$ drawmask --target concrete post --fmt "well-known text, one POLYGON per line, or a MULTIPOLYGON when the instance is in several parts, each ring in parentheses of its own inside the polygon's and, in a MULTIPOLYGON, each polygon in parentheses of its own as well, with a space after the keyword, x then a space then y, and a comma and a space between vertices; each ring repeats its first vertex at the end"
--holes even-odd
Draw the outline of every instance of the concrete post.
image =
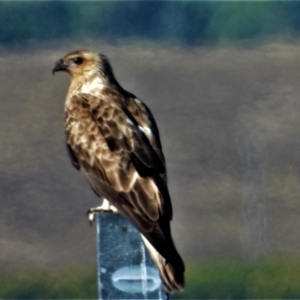
POLYGON ((159 299, 163 300, 168 299, 168 295, 163 288, 158 272, 151 259, 138 231, 126 218, 119 214, 109 213, 106 213, 97 215, 97 247, 98 269, 98 279, 99 299, 103 300, 114 299, 159 299))

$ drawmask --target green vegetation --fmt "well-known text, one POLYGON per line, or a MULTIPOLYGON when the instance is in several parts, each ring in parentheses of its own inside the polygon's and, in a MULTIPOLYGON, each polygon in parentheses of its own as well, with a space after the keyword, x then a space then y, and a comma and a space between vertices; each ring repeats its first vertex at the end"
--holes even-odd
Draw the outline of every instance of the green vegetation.
POLYGON ((167 43, 178 43, 184 45, 216 44, 227 42, 236 42, 251 39, 262 39, 272 36, 297 36, 300 31, 300 2, 259 1, 227 2, 196 2, 192 1, 176 2, 167 1, 163 2, 140 1, 116 2, 63 2, 59 1, 33 2, 14 2, 0 2, 0 17, 1 21, 0 34, 0 43, 12 45, 23 43, 30 40, 47 40, 67 38, 73 39, 92 38, 101 39, 114 43, 120 40, 152 40, 167 43))
POLYGON ((97 280, 95 268, 71 267, 71 268, 60 270, 31 269, 17 273, 15 272, 0 274, 0 298, 3 299, 97 299, 97 280))
MULTIPOLYGON (((271 258, 257 262, 248 262, 240 260, 228 259, 222 259, 202 261, 187 264, 186 280, 187 282, 185 292, 171 296, 175 299, 278 299, 300 299, 300 288, 299 284, 300 278, 300 259, 293 259, 281 257, 276 258, 271 258)), ((23 274, 4 274, 0 275, 1 288, 0 289, 0 298, 6 299, 97 299, 96 273, 94 268, 82 268, 70 267, 72 268, 61 270, 29 270, 23 274)))
POLYGON ((176 299, 300 299, 300 289, 299 284, 300 276, 299 272, 300 264, 300 259, 294 259, 281 257, 277 257, 255 262, 248 262, 240 260, 227 259, 211 260, 188 265, 187 272, 187 285, 184 293, 176 295, 176 299))

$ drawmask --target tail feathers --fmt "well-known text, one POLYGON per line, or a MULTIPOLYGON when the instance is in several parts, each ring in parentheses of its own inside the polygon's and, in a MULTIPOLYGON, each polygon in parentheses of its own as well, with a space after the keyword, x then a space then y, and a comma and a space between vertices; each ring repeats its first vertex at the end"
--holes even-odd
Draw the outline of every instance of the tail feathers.
POLYGON ((145 245, 148 250, 151 257, 159 272, 160 277, 167 292, 172 293, 182 291, 184 287, 184 265, 181 258, 177 252, 174 247, 175 254, 174 256, 176 257, 172 262, 166 261, 166 259, 157 252, 157 251, 147 239, 142 235, 141 235, 145 245))

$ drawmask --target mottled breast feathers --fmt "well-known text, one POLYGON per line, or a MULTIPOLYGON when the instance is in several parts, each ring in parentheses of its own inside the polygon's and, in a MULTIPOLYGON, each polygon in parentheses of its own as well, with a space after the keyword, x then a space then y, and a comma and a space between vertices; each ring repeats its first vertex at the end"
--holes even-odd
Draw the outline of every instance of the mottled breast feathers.
POLYGON ((107 182, 116 192, 123 192, 130 198, 130 202, 135 201, 137 206, 135 208, 139 214, 146 214, 148 218, 156 221, 166 210, 169 220, 173 214, 169 197, 163 189, 163 182, 166 176, 165 163, 160 144, 158 132, 155 122, 147 107, 138 99, 131 97, 125 98, 113 90, 106 89, 102 91, 102 96, 98 97, 83 93, 74 95, 70 101, 71 105, 66 109, 66 135, 68 147, 75 166, 85 161, 98 176, 86 174, 93 188, 99 196, 105 197, 104 192, 99 190, 99 181, 107 182), (137 202, 144 193, 143 204, 137 202), (71 150, 76 148, 76 156, 71 150), (154 191, 150 196, 149 191, 154 191))

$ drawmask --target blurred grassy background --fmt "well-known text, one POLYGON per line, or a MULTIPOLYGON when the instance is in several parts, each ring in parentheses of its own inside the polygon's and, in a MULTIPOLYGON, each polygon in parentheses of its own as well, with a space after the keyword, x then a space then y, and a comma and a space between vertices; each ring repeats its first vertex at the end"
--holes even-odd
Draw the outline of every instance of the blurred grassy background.
POLYGON ((292 38, 298 35, 300 30, 300 4, 296 1, 218 1, 184 1, 180 2, 166 1, 132 1, 124 2, 113 1, 93 2, 81 1, 26 1, 21 4, 16 1, 0 2, 0 43, 11 45, 21 44, 29 40, 48 40, 70 38, 77 40, 88 37, 104 40, 114 43, 126 40, 136 41, 145 40, 150 40, 155 42, 179 44, 189 46, 213 44, 234 43, 242 41, 255 39, 261 41, 280 36, 288 36, 292 38))
POLYGON ((84 179, 70 164, 64 147, 63 104, 69 81, 62 73, 52 78, 51 71, 54 62, 67 52, 84 48, 100 51, 109 57, 121 85, 141 98, 151 108, 160 129, 164 151, 167 159, 170 191, 174 208, 173 234, 177 247, 187 263, 187 287, 185 293, 174 296, 183 299, 299 298, 300 224, 299 214, 300 210, 300 156, 299 81, 300 59, 299 48, 300 2, 70 2, 52 1, 46 2, 0 2, 0 128, 0 298, 31 299, 93 298, 97 297, 95 261, 95 231, 89 227, 84 213, 99 202, 84 179))
MULTIPOLYGON (((299 284, 300 276, 299 272, 300 264, 300 259, 292 259, 284 257, 274 257, 253 262, 234 259, 216 259, 188 262, 186 272, 187 285, 183 293, 172 295, 171 299, 299 299, 300 295, 300 289, 299 284)), ((56 269, 51 271, 43 269, 29 269, 23 274, 8 273, 0 275, 0 280, 1 284, 0 295, 1 299, 97 299, 96 272, 95 267, 79 267, 73 266, 62 269, 56 269)))

